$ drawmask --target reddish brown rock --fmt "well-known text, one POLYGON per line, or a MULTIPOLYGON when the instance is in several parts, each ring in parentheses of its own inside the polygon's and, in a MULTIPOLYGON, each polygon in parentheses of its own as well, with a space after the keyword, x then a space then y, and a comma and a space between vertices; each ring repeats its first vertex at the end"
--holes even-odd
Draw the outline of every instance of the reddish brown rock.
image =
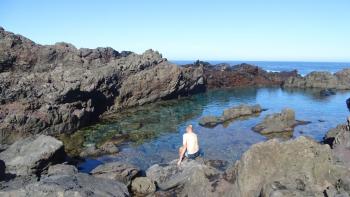
POLYGON ((202 67, 204 70, 204 75, 206 79, 208 88, 225 88, 245 86, 260 86, 281 85, 286 80, 290 77, 295 77, 299 76, 296 70, 289 72, 268 72, 256 66, 248 64, 242 64, 234 66, 231 66, 227 64, 209 65, 211 64, 204 62, 198 61, 193 64, 185 65, 185 67, 202 67))

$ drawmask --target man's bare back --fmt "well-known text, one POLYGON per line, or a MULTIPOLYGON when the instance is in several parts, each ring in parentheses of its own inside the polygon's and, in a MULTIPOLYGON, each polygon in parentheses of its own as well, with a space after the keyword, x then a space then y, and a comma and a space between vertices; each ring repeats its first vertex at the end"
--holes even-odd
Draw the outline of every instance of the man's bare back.
POLYGON ((178 164, 179 166, 185 154, 187 158, 188 157, 191 156, 194 158, 198 156, 199 154, 199 147, 197 135, 193 132, 192 125, 190 125, 186 128, 186 132, 187 133, 183 134, 183 146, 179 148, 179 159, 178 164))
POLYGON ((189 154, 193 154, 197 152, 198 152, 199 148, 197 136, 196 134, 192 132, 193 133, 187 133, 183 134, 183 144, 187 144, 187 153, 189 154))

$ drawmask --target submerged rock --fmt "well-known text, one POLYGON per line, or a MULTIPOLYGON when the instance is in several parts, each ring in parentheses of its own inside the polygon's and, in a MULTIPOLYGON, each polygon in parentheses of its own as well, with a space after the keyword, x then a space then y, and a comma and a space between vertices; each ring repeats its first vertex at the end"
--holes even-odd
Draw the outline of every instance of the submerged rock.
POLYGON ((349 111, 350 111, 350 99, 349 97, 346 101, 346 104, 349 111))
POLYGON ((330 89, 325 89, 320 91, 320 96, 326 97, 329 96, 337 94, 336 93, 334 90, 330 89))
POLYGON ((6 165, 6 169, 8 173, 19 175, 23 175, 40 174, 43 170, 47 169, 49 165, 62 162, 65 160, 65 153, 63 147, 63 142, 59 141, 52 137, 43 135, 38 135, 40 136, 35 136, 26 138, 18 141, 13 144, 7 149, 0 153, 0 160, 4 161, 6 165))
POLYGON ((306 121, 295 120, 295 112, 291 109, 284 109, 281 113, 277 113, 269 115, 268 115, 264 118, 263 122, 253 127, 253 130, 262 134, 265 135, 273 134, 278 133, 284 133, 293 132, 294 128, 298 125, 301 125, 311 123, 306 121))
POLYGON ((240 105, 238 106, 227 109, 225 109, 223 113, 220 117, 212 116, 206 116, 200 119, 199 123, 201 126, 212 127, 216 126, 217 125, 237 118, 250 116, 256 114, 258 114, 264 110, 259 106, 261 105, 255 105, 251 106, 247 105, 240 105))
POLYGON ((214 127, 219 124, 223 123, 223 119, 221 117, 211 116, 204 116, 206 117, 202 117, 199 121, 199 125, 207 127, 214 127))
POLYGON ((96 177, 105 178, 115 180, 122 182, 127 185, 130 185, 131 181, 140 171, 140 169, 130 164, 123 163, 119 162, 110 162, 112 163, 108 163, 97 166, 96 168, 91 171, 91 174, 96 177))
POLYGON ((99 156, 107 154, 115 154, 119 152, 119 148, 113 143, 108 141, 98 147, 94 144, 88 147, 87 147, 80 152, 79 156, 85 158, 83 157, 95 156, 99 156))
POLYGON ((137 194, 145 195, 153 193, 156 191, 156 186, 152 180, 151 180, 147 177, 137 177, 132 181, 131 188, 132 191, 137 194))
POLYGON ((284 87, 297 88, 313 88, 332 89, 345 90, 350 89, 350 69, 344 69, 334 74, 332 74, 328 72, 312 72, 305 76, 306 77, 297 76, 291 77, 285 81, 283 85, 284 87))

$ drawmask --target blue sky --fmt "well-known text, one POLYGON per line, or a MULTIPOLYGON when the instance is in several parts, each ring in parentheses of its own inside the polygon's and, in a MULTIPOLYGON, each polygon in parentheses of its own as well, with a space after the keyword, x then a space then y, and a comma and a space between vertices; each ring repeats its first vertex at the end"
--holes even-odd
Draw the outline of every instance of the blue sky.
POLYGON ((184 0, 169 1, 161 0, 101 0, 97 1, 87 0, 35 0, 31 1, 9 0, 0 0, 0 23, 6 30, 21 34, 40 44, 52 44, 56 42, 63 41, 71 43, 78 47, 92 48, 109 46, 119 51, 128 50, 140 53, 150 48, 160 51, 164 57, 173 60, 248 60, 323 61, 350 61, 350 0, 344 0, 233 0, 218 0, 214 1, 184 0))

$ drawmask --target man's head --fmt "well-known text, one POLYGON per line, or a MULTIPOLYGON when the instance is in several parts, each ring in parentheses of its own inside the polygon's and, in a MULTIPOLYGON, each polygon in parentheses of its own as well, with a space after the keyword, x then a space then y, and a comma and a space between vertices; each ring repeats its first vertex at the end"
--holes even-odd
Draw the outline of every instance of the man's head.
POLYGON ((193 130, 192 125, 188 125, 186 129, 187 134, 188 133, 193 132, 193 130))

